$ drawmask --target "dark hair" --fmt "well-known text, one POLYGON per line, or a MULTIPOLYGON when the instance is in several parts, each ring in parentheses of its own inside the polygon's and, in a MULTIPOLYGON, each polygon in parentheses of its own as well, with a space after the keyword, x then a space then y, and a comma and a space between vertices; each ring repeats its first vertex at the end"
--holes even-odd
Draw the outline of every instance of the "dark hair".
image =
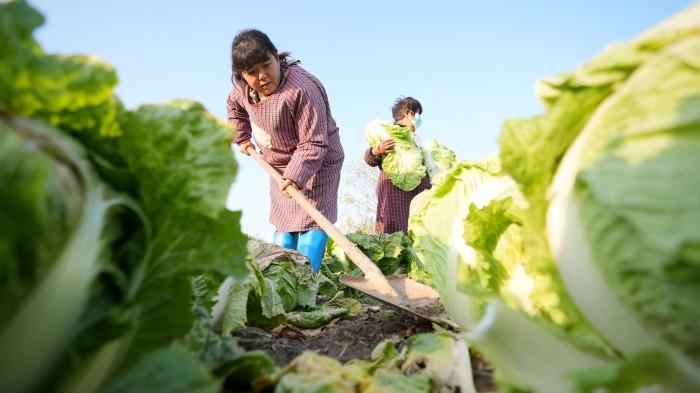
POLYGON ((405 117, 406 113, 410 111, 416 113, 422 114, 422 107, 419 101, 411 97, 399 96, 392 107, 392 114, 394 121, 398 121, 405 117))
POLYGON ((264 33, 255 29, 246 29, 241 31, 234 37, 231 48, 232 72, 232 78, 233 82, 242 80, 242 72, 256 64, 266 61, 270 55, 277 56, 280 60, 284 60, 289 54, 289 52, 278 53, 277 49, 268 36, 264 33))

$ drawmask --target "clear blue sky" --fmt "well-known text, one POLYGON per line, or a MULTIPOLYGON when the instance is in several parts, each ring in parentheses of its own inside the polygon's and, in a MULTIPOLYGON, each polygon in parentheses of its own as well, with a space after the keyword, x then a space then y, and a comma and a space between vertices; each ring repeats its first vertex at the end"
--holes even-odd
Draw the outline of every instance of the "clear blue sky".
MULTIPOLYGON (((532 93, 536 79, 577 68, 610 43, 627 40, 664 18, 688 6, 691 0, 591 1, 316 1, 134 1, 43 0, 30 2, 46 16, 47 22, 36 35, 48 53, 90 53, 114 65, 121 80, 116 92, 130 109, 144 103, 163 102, 179 96, 200 101, 215 115, 225 119, 225 99, 230 88, 230 42, 237 31, 251 26, 265 31, 280 50, 288 50, 325 84, 346 153, 346 166, 360 159, 365 148, 364 126, 371 118, 390 118, 390 106, 398 95, 410 95, 423 102, 424 122, 419 132, 423 141, 434 138, 454 149, 460 159, 471 159, 497 153, 496 139, 505 118, 533 116, 543 110, 532 93)), ((268 222, 267 176, 251 159, 236 156, 241 169, 232 192, 231 207, 243 210, 242 230, 269 240, 274 229, 268 222)))

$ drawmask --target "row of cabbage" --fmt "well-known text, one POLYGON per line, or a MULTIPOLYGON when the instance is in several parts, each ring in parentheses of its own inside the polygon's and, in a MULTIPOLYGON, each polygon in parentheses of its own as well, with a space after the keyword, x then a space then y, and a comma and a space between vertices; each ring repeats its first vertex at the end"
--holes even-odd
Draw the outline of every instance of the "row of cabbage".
POLYGON ((420 194, 412 201, 409 228, 416 252, 453 320, 465 330, 464 338, 494 364, 502 391, 535 392, 632 392, 648 389, 672 392, 700 391, 700 219, 700 31, 700 4, 695 4, 628 42, 611 45, 578 69, 538 81, 536 93, 547 111, 532 118, 506 120, 499 138, 500 155, 485 160, 457 161, 434 149, 423 147, 423 153, 449 159, 430 165, 433 188, 420 194))

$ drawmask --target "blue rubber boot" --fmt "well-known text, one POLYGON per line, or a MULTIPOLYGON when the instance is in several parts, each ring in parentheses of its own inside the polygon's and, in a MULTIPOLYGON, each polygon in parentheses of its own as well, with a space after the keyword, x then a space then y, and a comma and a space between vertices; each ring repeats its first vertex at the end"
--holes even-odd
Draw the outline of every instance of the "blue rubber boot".
POLYGON ((298 241, 297 250, 301 253, 305 255, 310 259, 314 272, 319 272, 325 249, 328 237, 326 233, 321 230, 316 229, 300 233, 298 241))
POLYGON ((275 232, 273 236, 273 243, 284 248, 295 250, 297 249, 297 246, 299 234, 298 232, 275 232))

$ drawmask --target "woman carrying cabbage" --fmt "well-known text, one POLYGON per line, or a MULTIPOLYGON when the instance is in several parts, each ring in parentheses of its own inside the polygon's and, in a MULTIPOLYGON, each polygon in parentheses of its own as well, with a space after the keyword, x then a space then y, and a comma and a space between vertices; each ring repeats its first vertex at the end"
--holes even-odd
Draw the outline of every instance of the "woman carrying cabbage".
POLYGON ((366 131, 367 137, 370 147, 364 154, 365 162, 369 165, 381 169, 376 189, 377 197, 377 208, 375 228, 376 233, 391 233, 401 231, 407 234, 409 210, 411 201, 418 193, 430 188, 431 184, 424 165, 420 149, 417 147, 415 131, 421 124, 422 107, 419 101, 411 97, 399 97, 395 102, 392 108, 393 123, 372 121, 368 125, 366 131))

